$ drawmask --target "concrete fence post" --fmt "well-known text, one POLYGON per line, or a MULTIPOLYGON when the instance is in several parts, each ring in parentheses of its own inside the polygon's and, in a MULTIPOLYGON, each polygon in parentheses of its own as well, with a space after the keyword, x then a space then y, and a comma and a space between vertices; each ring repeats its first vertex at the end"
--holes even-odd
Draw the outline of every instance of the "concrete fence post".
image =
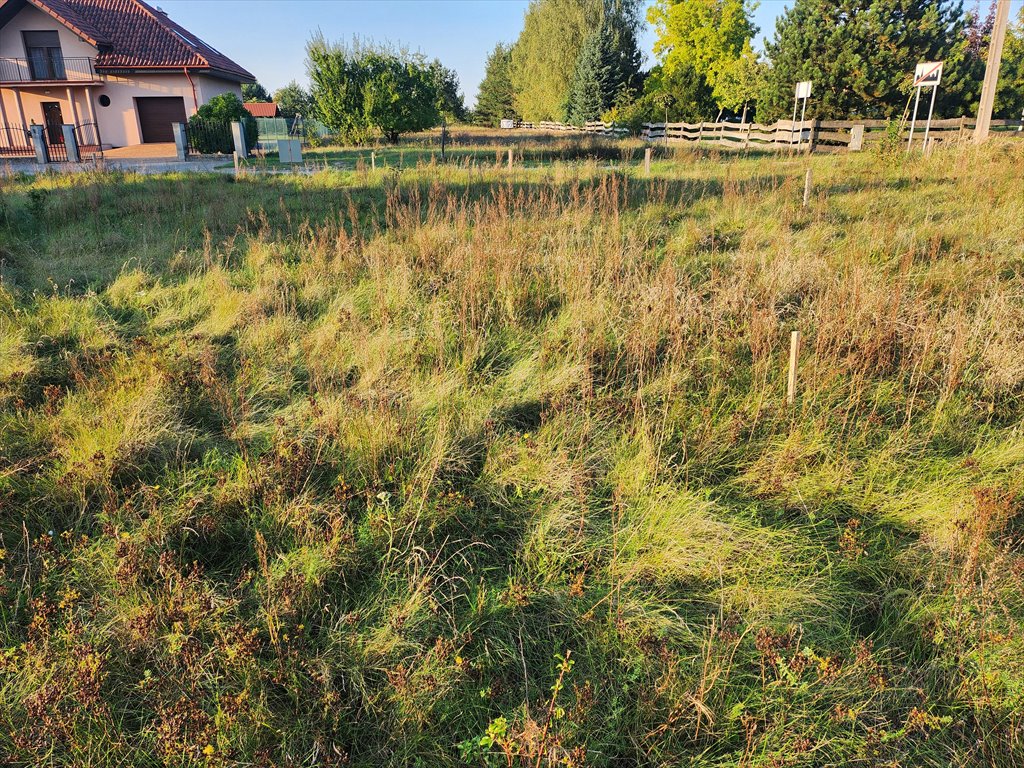
POLYGON ((62 133, 68 162, 77 163, 81 162, 81 158, 74 125, 68 124, 62 125, 62 133))
POLYGON ((176 156, 179 161, 183 161, 187 159, 188 153, 188 146, 186 128, 184 123, 177 122, 172 124, 172 127, 176 152, 176 156))
POLYGON ((232 132, 235 150, 240 158, 246 158, 248 154, 246 143, 244 127, 242 123, 237 121, 231 123, 232 132))
POLYGON ((48 158, 44 133, 44 127, 41 125, 34 125, 30 126, 32 142, 34 149, 37 163, 46 165, 48 158))

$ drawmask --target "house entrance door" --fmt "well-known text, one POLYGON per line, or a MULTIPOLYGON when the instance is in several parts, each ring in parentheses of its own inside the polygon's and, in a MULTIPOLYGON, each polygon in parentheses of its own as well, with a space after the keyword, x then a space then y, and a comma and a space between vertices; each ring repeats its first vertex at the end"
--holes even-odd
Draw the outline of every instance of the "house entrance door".
POLYGON ((64 143, 62 127, 64 123, 62 113, 60 102, 43 102, 42 106, 45 128, 47 135, 47 143, 52 145, 64 143))

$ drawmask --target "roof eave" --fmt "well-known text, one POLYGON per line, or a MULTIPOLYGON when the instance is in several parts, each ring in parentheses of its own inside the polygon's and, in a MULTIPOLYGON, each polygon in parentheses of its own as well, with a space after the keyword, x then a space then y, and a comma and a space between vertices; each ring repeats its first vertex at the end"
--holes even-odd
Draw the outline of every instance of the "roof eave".
POLYGON ((202 74, 241 83, 247 83, 256 82, 256 78, 246 71, 242 72, 235 72, 207 66, 155 65, 128 65, 124 66, 95 64, 95 68, 98 73, 115 75, 139 72, 146 73, 179 74, 186 70, 190 73, 202 74))

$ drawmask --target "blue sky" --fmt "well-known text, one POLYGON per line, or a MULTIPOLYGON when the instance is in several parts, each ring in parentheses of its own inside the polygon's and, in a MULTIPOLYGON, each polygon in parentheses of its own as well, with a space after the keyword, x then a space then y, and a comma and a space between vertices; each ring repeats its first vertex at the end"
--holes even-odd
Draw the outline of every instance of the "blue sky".
MULTIPOLYGON (((320 29, 331 39, 348 39, 355 36, 402 43, 444 63, 458 72, 468 107, 474 103, 477 87, 483 75, 486 56, 498 41, 515 41, 529 0, 149 0, 161 6, 176 21, 250 70, 271 91, 294 79, 305 84, 304 45, 312 30, 320 29)), ((775 19, 792 0, 762 0, 754 18, 761 30, 755 42, 759 49, 762 37, 773 35, 775 19)), ((641 42, 649 58, 654 39, 653 30, 646 28, 641 42)), ((974 7, 974 1, 966 0, 965 7, 974 7)), ((1014 13, 1021 3, 1014 2, 1014 13)))

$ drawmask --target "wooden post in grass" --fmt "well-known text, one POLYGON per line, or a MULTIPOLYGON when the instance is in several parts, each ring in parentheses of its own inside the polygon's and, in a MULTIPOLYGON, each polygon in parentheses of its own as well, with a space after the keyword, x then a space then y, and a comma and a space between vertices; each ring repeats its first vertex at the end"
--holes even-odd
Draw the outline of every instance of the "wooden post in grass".
POLYGON ((791 334, 791 342, 789 362, 787 393, 787 403, 791 405, 795 402, 797 380, 797 365, 799 353, 801 331, 795 330, 791 334))
POLYGON ((375 172, 376 166, 376 156, 375 151, 371 151, 371 170, 375 172))
POLYGON ((652 149, 649 147, 645 149, 644 160, 644 170, 645 176, 650 176, 651 169, 652 149))
POLYGON ((512 170, 514 161, 514 151, 512 147, 509 147, 508 152, 507 166, 510 171, 512 170))
POLYGON ((234 172, 235 178, 238 178, 240 169, 239 154, 236 150, 233 153, 233 158, 234 172))
POLYGON ((811 168, 808 168, 805 177, 805 185, 803 199, 803 207, 807 207, 809 204, 812 186, 812 172, 811 168))

